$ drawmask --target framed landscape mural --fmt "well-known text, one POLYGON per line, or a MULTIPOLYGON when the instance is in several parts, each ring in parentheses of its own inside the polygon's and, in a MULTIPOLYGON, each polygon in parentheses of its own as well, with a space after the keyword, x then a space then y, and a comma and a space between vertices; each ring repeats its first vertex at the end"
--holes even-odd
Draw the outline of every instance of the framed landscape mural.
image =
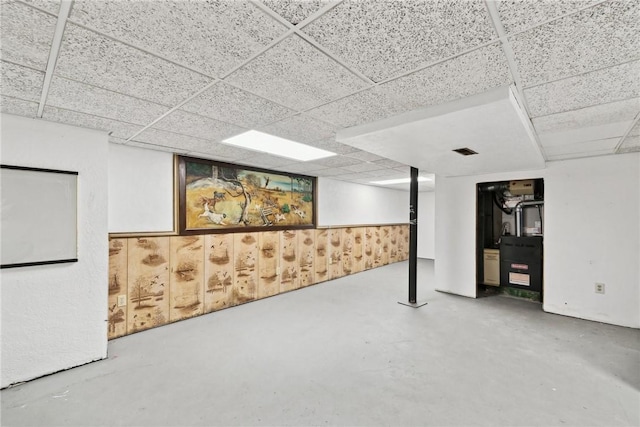
POLYGON ((180 234, 194 234, 265 230, 316 228, 316 178, 308 176, 255 168, 203 159, 181 156, 177 156, 177 175, 179 204, 178 208, 179 230, 180 234))

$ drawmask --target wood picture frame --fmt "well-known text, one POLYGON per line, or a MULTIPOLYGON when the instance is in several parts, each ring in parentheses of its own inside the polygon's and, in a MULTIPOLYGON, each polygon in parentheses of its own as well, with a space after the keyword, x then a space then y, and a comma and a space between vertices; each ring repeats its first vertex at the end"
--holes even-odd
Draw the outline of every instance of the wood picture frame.
POLYGON ((177 162, 176 175, 178 194, 178 231, 180 235, 298 229, 309 229, 316 228, 317 220, 317 181, 315 177, 210 160, 176 155, 177 162))

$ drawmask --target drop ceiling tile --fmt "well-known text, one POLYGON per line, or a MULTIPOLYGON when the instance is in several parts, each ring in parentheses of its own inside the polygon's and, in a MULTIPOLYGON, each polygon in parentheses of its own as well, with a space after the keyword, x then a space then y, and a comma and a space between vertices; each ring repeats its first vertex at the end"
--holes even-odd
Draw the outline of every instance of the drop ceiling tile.
POLYGON ((57 75, 117 92, 165 105, 172 106, 185 100, 207 85, 212 79, 118 42, 112 40, 75 25, 69 24, 66 29, 62 46, 55 71, 57 75))
POLYGON ((239 162, 245 165, 260 168, 273 169, 280 170, 280 167, 291 163, 291 159, 289 159, 272 155, 260 153, 255 153, 255 155, 251 157, 242 158, 239 162))
POLYGON ((438 2, 419 0, 391 1, 351 1, 342 3, 302 30, 331 52, 376 82, 404 73, 425 64, 449 57, 457 53, 497 38, 483 2, 478 0, 464 1, 442 1, 438 2))
POLYGON ((1 113, 12 114, 31 118, 35 118, 37 114, 39 105, 38 103, 10 97, 0 95, 0 109, 1 113))
POLYGON ((159 129, 191 136, 214 141, 219 141, 228 137, 244 132, 246 129, 227 123, 212 119, 202 116, 185 112, 180 110, 176 110, 171 113, 153 125, 153 129, 159 129))
POLYGON ((383 167, 388 168, 397 168, 405 166, 401 163, 393 160, 387 159, 383 159, 379 160, 376 160, 372 162, 383 167))
POLYGON ((2 2, 0 9, 0 34, 2 42, 2 59, 36 69, 45 72, 57 19, 55 17, 25 5, 15 2, 2 2))
POLYGON ((414 109, 443 103, 485 92, 494 88, 510 85, 513 81, 502 49, 499 44, 492 44, 469 53, 424 69, 417 72, 381 85, 380 90, 401 99, 404 111, 409 111, 414 109))
POLYGON ((380 160, 383 160, 384 158, 380 156, 366 151, 360 150, 356 150, 356 151, 348 154, 348 156, 362 161, 368 162, 372 162, 380 160))
POLYGON ((159 54, 166 58, 202 71, 211 76, 222 76, 265 47, 286 30, 284 26, 262 12, 248 1, 130 1, 112 0, 108 1, 76 0, 71 15, 70 19, 123 41, 159 54))
POLYGON ((622 153, 635 152, 640 152, 640 121, 638 121, 631 130, 627 136, 623 140, 618 152, 622 153))
POLYGON ((403 111, 403 108, 390 91, 382 90, 378 87, 372 88, 330 103, 314 109, 307 111, 306 114, 342 127, 349 127, 371 122, 384 118, 403 111))
POLYGON ((374 163, 364 162, 359 164, 344 167, 344 169, 346 169, 352 172, 370 172, 385 169, 385 167, 374 163))
POLYGON ((321 165, 327 168, 336 167, 343 168, 343 167, 356 165, 363 162, 359 160, 353 158, 337 155, 339 156, 334 156, 316 160, 313 161, 314 164, 321 165))
POLYGON ((263 0, 262 2, 272 10, 292 24, 296 25, 300 23, 305 19, 327 4, 336 2, 325 0, 290 0, 286 1, 278 0, 263 0))
POLYGON ((60 7, 60 0, 20 0, 24 3, 27 3, 33 6, 53 14, 58 15, 60 7))
POLYGON ((1 76, 0 83, 0 94, 11 97, 39 103, 41 95, 44 78, 44 73, 39 71, 2 61, 0 64, 0 72, 1 76))
POLYGON ((146 125, 166 112, 167 108, 163 106, 89 85, 54 76, 47 100, 47 105, 130 123, 146 125))
POLYGON ((244 127, 250 128, 278 121, 295 113, 294 111, 270 101, 225 83, 220 82, 182 106, 181 109, 244 127))
POLYGON ((142 126, 132 124, 92 115, 77 112, 54 107, 46 106, 43 115, 43 119, 81 127, 95 129, 104 131, 108 133, 113 137, 127 139, 142 129, 142 126))
POLYGON ((542 23, 576 11, 589 5, 597 3, 597 1, 555 0, 532 1, 528 0, 504 0, 496 3, 498 3, 498 10, 501 21, 507 34, 511 34, 520 31, 539 25, 542 23))
POLYGON ((538 134, 560 131, 590 126, 600 125, 615 122, 632 120, 640 111, 640 98, 634 98, 626 100, 619 101, 593 106, 571 111, 534 118, 532 121, 538 134))
POLYGON ((337 129, 335 126, 329 124, 304 115, 297 115, 266 126, 258 128, 257 130, 270 134, 298 142, 305 143, 322 140, 332 136, 337 129))
POLYGON ((292 109, 303 110, 325 103, 347 95, 366 86, 366 84, 346 69, 316 49, 297 35, 292 35, 235 72, 231 74, 227 80, 245 89, 292 109))
POLYGON ((610 138, 608 139, 604 139, 582 142, 558 145, 545 148, 545 152, 550 160, 555 159, 559 156, 573 155, 578 156, 593 153, 603 154, 604 153, 612 153, 621 138, 610 138))
POLYGON ((531 117, 536 117, 568 111, 640 96, 640 61, 631 62, 546 84, 525 89, 524 93, 527 98, 531 117))
POLYGON ((339 154, 343 155, 352 153, 360 151, 357 148, 344 144, 337 142, 333 136, 331 137, 320 140, 307 143, 309 145, 339 154))
POLYGON ((609 139, 610 138, 620 138, 624 136, 626 132, 632 124, 632 120, 621 122, 617 122, 571 129, 567 130, 544 133, 539 133, 539 140, 546 152, 548 148, 552 148, 558 145, 563 145, 588 141, 609 139))
POLYGON ((621 63, 638 58, 640 25, 640 3, 634 0, 606 2, 600 5, 549 23, 510 38, 519 72, 525 87, 545 82, 568 77, 621 63))
POLYGON ((170 147, 154 144, 147 143, 136 141, 126 141, 126 145, 136 147, 148 149, 158 151, 168 152, 180 154, 185 154, 186 151, 170 147))
POLYGON ((324 177, 331 177, 348 174, 352 172, 349 171, 344 169, 338 168, 326 168, 328 169, 323 169, 314 171, 313 174, 317 176, 324 177))
POLYGON ((147 129, 132 139, 134 141, 166 147, 186 152, 191 151, 209 152, 214 143, 215 142, 186 135, 182 135, 177 133, 163 131, 155 129, 147 129))

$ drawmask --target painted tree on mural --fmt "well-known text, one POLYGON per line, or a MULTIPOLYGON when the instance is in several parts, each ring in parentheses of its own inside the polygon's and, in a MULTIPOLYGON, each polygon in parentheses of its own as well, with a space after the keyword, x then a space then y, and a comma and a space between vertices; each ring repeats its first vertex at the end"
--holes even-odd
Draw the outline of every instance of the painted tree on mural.
POLYGON ((224 190, 233 197, 239 197, 241 194, 244 198, 244 202, 242 205, 242 213, 237 223, 244 223, 245 225, 249 225, 248 217, 249 207, 251 203, 251 196, 247 190, 247 189, 238 176, 238 169, 234 168, 218 168, 218 179, 231 184, 235 187, 236 194, 232 193, 228 188, 224 190))

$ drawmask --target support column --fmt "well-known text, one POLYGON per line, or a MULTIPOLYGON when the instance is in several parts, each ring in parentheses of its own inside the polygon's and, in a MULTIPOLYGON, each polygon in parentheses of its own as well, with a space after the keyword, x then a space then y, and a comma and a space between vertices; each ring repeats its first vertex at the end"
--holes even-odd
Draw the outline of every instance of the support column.
POLYGON ((419 304, 417 302, 417 258, 418 226, 418 169, 411 166, 410 173, 410 202, 409 211, 410 215, 409 237, 409 288, 408 303, 398 302, 401 304, 416 308, 427 304, 426 302, 419 304))

